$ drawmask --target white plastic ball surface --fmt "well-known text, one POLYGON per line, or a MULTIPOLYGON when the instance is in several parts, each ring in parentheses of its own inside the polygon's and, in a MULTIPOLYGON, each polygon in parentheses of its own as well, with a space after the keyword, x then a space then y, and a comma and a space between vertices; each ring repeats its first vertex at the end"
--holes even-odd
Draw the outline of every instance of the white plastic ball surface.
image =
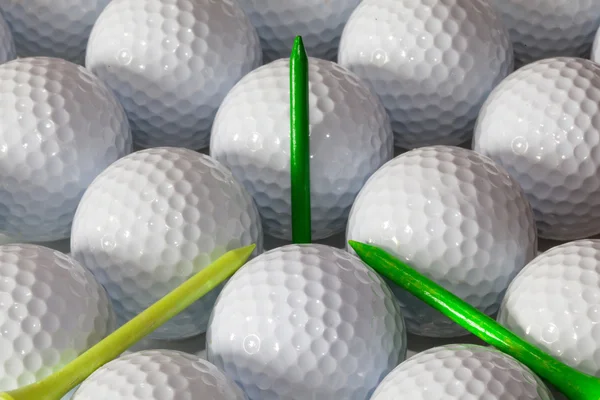
POLYGON ((382 100, 391 118, 396 146, 408 149, 430 145, 459 145, 471 139, 473 126, 482 103, 490 91, 513 70, 513 53, 508 34, 500 17, 486 0, 363 0, 350 17, 341 38, 338 61, 371 85, 382 100))
POLYGON ((108 363, 96 371, 84 381, 70 400, 201 400, 247 400, 247 396, 242 391, 239 386, 212 364, 196 356, 179 351, 162 349, 137 352, 120 357, 108 363))
POLYGON ((596 32, 594 40, 592 46, 590 57, 591 60, 597 63, 600 63, 600 26, 599 28, 596 32))
POLYGON ((510 35, 515 54, 515 61, 518 66, 547 58, 563 56, 568 57, 588 57, 596 31, 600 26, 600 2, 593 0, 492 0, 491 2, 501 15, 510 35))
POLYGON ((493 348, 475 345, 451 344, 429 349, 414 356, 398 366, 380 384, 370 400, 430 400, 435 399, 456 400, 553 400, 553 396, 545 384, 528 368, 509 356, 493 348))
POLYGON ((20 57, 33 57, 42 56, 59 58, 79 64, 83 64, 85 59, 86 47, 91 29, 97 18, 111 0, 0 0, 0 9, 10 26, 15 40, 17 52, 20 57))
MULTIPOLYGON (((535 257, 537 249, 537 235, 532 210, 522 190, 503 168, 497 166, 488 158, 466 149, 447 146, 432 146, 413 150, 398 156, 378 170, 369 180, 358 195, 351 211, 346 235, 348 239, 377 245, 409 264, 418 271, 488 315, 493 315, 498 309, 503 295, 509 283, 524 266, 535 257)), ((466 335, 467 331, 396 285, 390 284, 400 301, 409 332, 427 337, 454 337, 466 335)))
POLYGON ((284 1, 276 0, 238 0, 241 6, 245 11, 256 28, 261 41, 261 45, 263 52, 263 61, 267 63, 280 58, 289 58, 295 37, 301 35, 308 54, 313 57, 336 62, 340 38, 344 27, 352 12, 362 0, 288 0, 284 1))
POLYGON ((132 138, 129 123, 122 107, 110 89, 83 67, 57 58, 34 57, 18 59, 0 65, 0 162, 0 232, 26 242, 53 241, 69 237, 73 216, 85 189, 98 174, 116 160, 132 151, 132 138))
POLYGON ((230 280, 220 294, 212 314, 207 337, 207 356, 209 360, 235 380, 252 400, 363 400, 368 398, 382 378, 406 357, 406 334, 403 319, 397 302, 389 288, 377 274, 355 257, 340 249, 318 244, 306 245, 288 245, 266 252, 244 265, 230 280))
MULTIPOLYGON (((106 288, 112 300, 120 324, 131 319, 228 251, 255 243, 257 247, 254 254, 262 253, 263 238, 262 227, 258 212, 251 197, 226 168, 208 156, 188 149, 163 147, 138 151, 112 164, 92 183, 82 199, 74 219, 71 240, 72 255, 89 269, 106 288)), ((221 285, 150 334, 150 337, 162 339, 181 339, 203 333, 221 285)))
POLYGON ((235 0, 113 0, 103 11, 92 30, 87 49, 86 66, 116 92, 128 114, 133 130, 135 144, 139 147, 173 146, 197 149, 208 147, 211 125, 218 107, 225 96, 238 80, 262 63, 262 53, 256 30, 235 0))
POLYGON ((0 391, 12 390, 37 381, 57 371, 109 334, 115 327, 115 317, 106 291, 84 267, 67 255, 42 246, 27 244, 9 244, 0 246, 0 391))
POLYGON ((0 64, 16 59, 17 55, 13 36, 11 30, 1 12, 0 13, 0 64))
MULTIPOLYGON (((331 61, 309 58, 310 165, 312 233, 313 240, 323 239, 344 230, 350 208, 357 193, 371 174, 393 157, 393 136, 389 119, 382 104, 376 95, 352 73, 331 61)), ((275 237, 288 240, 292 239, 290 164, 290 118, 289 59, 282 59, 261 67, 244 77, 227 95, 216 116, 211 137, 210 154, 229 168, 254 197, 262 217, 265 233, 275 237)))
POLYGON ((517 180, 526 193, 535 213, 540 237, 557 240, 571 240, 588 237, 600 233, 600 66, 592 61, 576 58, 551 58, 528 64, 507 77, 491 94, 482 108, 474 134, 473 149, 489 157, 502 166, 517 180))
POLYGON ((600 307, 597 300, 600 296, 600 240, 583 239, 562 244, 543 253, 527 265, 509 286, 498 316, 498 321, 519 336, 560 360, 586 373, 600 377, 600 321, 597 316, 600 312, 600 307))

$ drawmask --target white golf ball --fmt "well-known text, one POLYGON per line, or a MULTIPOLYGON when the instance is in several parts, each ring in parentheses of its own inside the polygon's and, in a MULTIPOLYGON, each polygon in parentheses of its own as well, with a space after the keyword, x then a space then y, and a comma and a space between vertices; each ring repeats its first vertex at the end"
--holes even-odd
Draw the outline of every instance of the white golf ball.
POLYGON ((515 54, 515 61, 518 66, 542 59, 561 56, 572 57, 588 57, 595 33, 600 25, 600 2, 596 0, 492 0, 491 2, 501 15, 511 37, 515 54))
POLYGON ((333 61, 337 60, 339 42, 345 24, 353 11, 361 0, 288 0, 284 1, 276 0, 238 0, 241 6, 245 11, 256 28, 261 41, 261 45, 263 52, 263 61, 267 63, 280 58, 289 58, 295 37, 301 35, 308 54, 313 57, 333 61))
POLYGON ((84 267, 67 255, 41 246, 29 244, 10 244, 0 246, 0 391, 12 390, 35 382, 57 371, 109 334, 115 327, 115 320, 110 301, 105 290, 84 267))
POLYGON ((363 0, 350 17, 342 35, 338 60, 341 65, 348 68, 370 84, 381 98, 391 118, 396 146, 408 149, 429 145, 459 145, 471 139, 473 126, 482 103, 490 92, 513 68, 513 52, 508 33, 500 17, 486 0, 431 0, 425 1, 363 0))
POLYGON ((1 12, 0 13, 0 64, 16 59, 17 55, 13 36, 11 30, 1 12))
MULTIPOLYGON (((412 150, 397 157, 385 165, 372 176, 358 195, 351 211, 347 231, 347 239, 375 244, 382 247, 486 314, 493 315, 498 309, 503 295, 509 283, 524 266, 536 256, 537 238, 533 213, 523 191, 504 169, 496 165, 488 158, 466 149, 444 146, 433 146, 412 150)), ((400 301, 409 331, 422 336, 435 337, 452 337, 466 335, 467 331, 396 285, 390 284, 400 301)))
POLYGON ((85 380, 74 394, 70 400, 190 400, 194 399, 211 400, 247 400, 247 396, 242 391, 238 385, 212 364, 196 356, 178 351, 161 349, 159 350, 145 350, 120 357, 106 364, 96 371, 85 380))
MULTIPOLYGON (((83 197, 75 215, 71 239, 71 251, 74 257, 87 267, 106 288, 112 300, 120 324, 131 319, 228 251, 239 247, 256 244, 255 254, 261 253, 263 237, 259 215, 251 197, 226 168, 208 156, 183 148, 154 148, 133 153, 112 164, 94 180, 83 197)), ((220 285, 149 335, 156 339, 181 339, 197 335, 205 331, 220 285)))
POLYGON ((366 400, 383 377, 406 357, 406 336, 403 319, 397 301, 381 278, 357 258, 342 250, 323 245, 306 245, 289 245, 264 253, 246 264, 232 277, 221 293, 215 306, 207 334, 207 358, 236 381, 252 400, 366 400))
POLYGON ((60 240, 69 237, 73 216, 83 193, 94 178, 114 161, 131 152, 132 146, 131 132, 124 110, 110 89, 83 67, 57 58, 34 57, 18 59, 0 65, 0 185, 0 232, 21 241, 36 242, 60 240))
POLYGON ((259 40, 255 29, 244 12, 235 0, 113 0, 103 11, 92 30, 87 49, 86 66, 114 90, 126 110, 132 126, 135 144, 139 147, 173 146, 197 149, 208 147, 211 125, 218 107, 227 93, 239 79, 262 63, 262 54, 259 40))
POLYGON ((0 10, 4 15, 12 31, 15 41, 17 51, 20 57, 28 57, 43 56, 60 58, 79 64, 84 64, 87 43, 91 29, 97 18, 111 0, 38 0, 0 0, 0 10))
POLYGON ((490 95, 483 106, 476 126, 473 143, 473 149, 491 158, 506 169, 519 183, 526 193, 535 213, 540 237, 558 240, 570 240, 588 237, 600 233, 600 66, 592 61, 575 58, 551 58, 531 63, 516 71, 503 81, 490 95))
POLYGON ((527 265, 509 286, 498 315, 498 321, 513 332, 558 359, 586 373, 600 377, 600 308, 597 300, 600 296, 600 240, 588 240, 584 239, 563 244, 544 252, 527 265))
MULTIPOLYGON (((393 137, 389 119, 378 97, 352 73, 331 61, 309 58, 310 177, 311 191, 312 236, 315 241, 344 231, 350 208, 357 193, 371 174, 393 157, 393 137)), ((210 154, 229 168, 237 179, 242 182, 255 199, 262 217, 265 233, 278 238, 292 240, 290 164, 290 116, 289 59, 282 59, 261 67, 244 77, 225 98, 214 121, 210 149, 210 154)))
POLYGON ((456 400, 553 400, 553 396, 546 385, 528 368, 509 356, 493 348, 467 344, 451 344, 427 350, 412 357, 395 368, 380 384, 370 400, 429 400, 433 399, 456 400))

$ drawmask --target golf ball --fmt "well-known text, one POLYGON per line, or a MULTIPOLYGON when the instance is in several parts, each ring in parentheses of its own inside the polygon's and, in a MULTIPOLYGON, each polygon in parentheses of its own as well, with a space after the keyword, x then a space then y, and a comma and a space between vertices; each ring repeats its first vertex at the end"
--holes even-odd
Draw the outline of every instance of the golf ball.
POLYGON ((381 278, 357 258, 342 250, 323 245, 288 245, 266 252, 244 265, 230 280, 221 293, 215 306, 207 334, 207 358, 236 381, 252 400, 362 400, 367 399, 383 377, 406 357, 406 336, 402 315, 396 300, 381 278))
MULTIPOLYGON (((187 149, 162 147, 138 151, 112 164, 95 179, 84 195, 75 215, 71 239, 71 251, 74 257, 87 267, 106 288, 113 302, 119 323, 124 323, 157 301, 228 251, 239 247, 256 244, 255 254, 262 252, 262 228, 258 212, 251 197, 226 168, 208 156, 187 149)), ((197 335, 205 331, 220 285, 149 335, 156 339, 181 339, 197 335)))
POLYGON ((508 33, 501 19, 486 0, 431 0, 425 1, 363 0, 350 17, 342 34, 338 61, 371 85, 382 100, 391 118, 396 146, 408 149, 430 145, 458 145, 468 141, 472 136, 473 126, 482 103, 491 90, 513 70, 513 52, 508 33))
POLYGON ((123 356, 108 363, 96 371, 82 383, 70 400, 189 400, 193 399, 212 400, 247 400, 247 396, 242 391, 236 383, 226 376, 212 364, 193 355, 173 350, 159 349, 161 350, 146 350, 123 356))
POLYGON ((30 244, 9 244, 0 246, 0 391, 12 390, 35 382, 57 371, 102 339, 115 328, 115 319, 107 293, 88 271, 69 256, 42 246, 30 244))
MULTIPOLYGON (((311 195, 312 239, 319 240, 344 231, 350 208, 357 193, 371 174, 393 157, 393 136, 389 119, 379 98, 355 75, 332 61, 309 58, 310 177, 311 195)), ((210 154, 229 168, 237 179, 244 184, 257 203, 266 233, 274 237, 287 240, 292 240, 292 215, 290 171, 290 118, 289 59, 282 59, 261 67, 244 77, 225 98, 215 118, 211 137, 210 154)))
POLYGON ((0 65, 0 173, 0 232, 21 241, 36 242, 60 240, 69 237, 74 213, 85 189, 97 175, 112 163, 132 151, 132 140, 130 128, 124 110, 110 89, 83 67, 58 58, 35 57, 18 59, 0 65))
POLYGON ((261 47, 256 31, 236 0, 113 0, 103 11, 93 28, 87 48, 86 66, 114 90, 126 110, 131 123, 136 146, 144 148, 164 146, 184 147, 196 150, 208 147, 211 125, 218 107, 227 93, 239 79, 262 63, 261 47))
POLYGON ((548 388, 532 371, 509 356, 493 348, 467 344, 451 344, 430 349, 412 357, 395 368, 380 384, 370 400, 429 400, 433 399, 456 400, 554 400, 548 388))
POLYGON ((2 14, 0 12, 0 64, 13 60, 17 57, 15 45, 12 33, 2 14))
POLYGON ((245 11, 256 28, 261 41, 261 45, 263 52, 263 61, 267 63, 280 58, 289 58, 295 37, 301 35, 307 53, 313 57, 333 61, 337 61, 338 47, 343 28, 352 12, 362 0, 288 0, 284 1, 276 0, 238 0, 241 6, 245 11))
MULTIPOLYGON (((350 214, 347 231, 347 239, 378 245, 406 262, 418 271, 488 315, 496 313, 508 284, 525 265, 535 257, 537 249, 537 235, 532 210, 522 190, 506 171, 487 158, 467 149, 445 146, 432 146, 409 151, 388 162, 370 178, 358 195, 350 214)), ((396 285, 390 285, 400 300, 409 331, 422 336, 435 337, 452 337, 466 335, 467 331, 396 285)))
POLYGON ((600 377, 600 325, 599 321, 600 307, 597 300, 600 296, 600 240, 588 240, 584 239, 563 244, 544 252, 528 264, 509 286, 498 315, 498 321, 513 332, 558 359, 586 373, 600 377))
POLYGON ((573 240, 587 237, 600 233, 600 76, 600 66, 592 61, 576 58, 551 58, 528 64, 512 74, 496 87, 484 104, 476 125, 473 143, 473 149, 491 158, 506 169, 519 183, 524 190, 534 210, 540 237, 558 240, 573 240))
POLYGON ((491 2, 501 15, 510 35, 515 54, 515 61, 518 66, 542 59, 561 56, 569 57, 588 57, 595 33, 600 25, 600 2, 596 0, 492 0, 491 2))
POLYGON ((17 52, 20 57, 29 57, 42 56, 59 58, 79 64, 83 64, 85 59, 86 47, 91 29, 101 12, 111 0, 104 0, 0 0, 0 10, 4 15, 12 31, 16 45, 17 52))

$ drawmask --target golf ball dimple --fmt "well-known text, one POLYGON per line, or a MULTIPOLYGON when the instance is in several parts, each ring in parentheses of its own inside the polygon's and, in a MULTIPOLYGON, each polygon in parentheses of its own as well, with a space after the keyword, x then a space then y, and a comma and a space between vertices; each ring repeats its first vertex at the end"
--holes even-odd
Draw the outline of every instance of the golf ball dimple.
POLYGON ((500 17, 486 0, 435 0, 423 1, 363 0, 350 17, 344 29, 340 44, 338 62, 355 73, 372 87, 380 97, 390 116, 395 136, 395 146, 408 149, 431 145, 460 145, 472 137, 473 126, 482 103, 493 88, 513 70, 513 52, 508 33, 500 17))
POLYGON ((588 57, 596 31, 600 25, 600 2, 593 0, 491 0, 492 5, 498 10, 509 32, 515 53, 515 61, 518 66, 547 58, 562 56, 567 57, 588 57))
POLYGON ((557 246, 541 254, 528 264, 509 286, 498 315, 498 321, 517 335, 565 363, 578 369, 583 372, 600 377, 600 322, 597 316, 600 310, 597 299, 600 298, 600 240, 588 240, 584 239, 570 242, 557 246))
POLYGON ((530 63, 513 73, 494 89, 483 106, 476 125, 472 149, 491 158, 506 169, 519 183, 525 192, 534 210, 540 237, 558 240, 573 240, 592 236, 600 232, 600 66, 592 61, 578 58, 561 57, 547 59, 530 63))
POLYGON ((69 237, 74 213, 85 189, 97 175, 112 163, 132 151, 132 139, 129 123, 122 107, 110 89, 83 67, 59 58, 34 57, 14 60, 0 65, 0 190, 0 232, 21 241, 34 242, 61 240, 69 237))
POLYGON ((17 58, 16 50, 14 40, 12 33, 1 12, 0 13, 0 64, 13 60, 17 58))
MULTIPOLYGON (((413 150, 396 157, 374 173, 359 193, 351 211, 346 234, 348 239, 380 246, 484 313, 492 316, 498 309, 503 295, 509 283, 524 266, 535 257, 537 249, 536 227, 531 207, 517 182, 502 168, 493 163, 490 159, 470 150, 447 146, 432 146, 413 150)), ((408 330, 418 335, 432 337, 454 337, 468 334, 465 330, 440 313, 392 283, 391 288, 400 299, 408 330)), ((355 252, 348 245, 348 251, 355 252)))
POLYGON ((280 58, 289 58, 295 37, 301 36, 307 52, 312 57, 333 61, 337 60, 339 42, 344 27, 352 12, 362 0, 289 0, 285 1, 273 0, 238 0, 241 6, 245 11, 256 28, 261 41, 261 45, 263 52, 263 61, 267 63, 280 58))
POLYGON ((395 368, 380 384, 370 400, 429 400, 433 399, 456 400, 553 400, 553 396, 546 385, 528 368, 509 356, 493 348, 467 344, 451 344, 429 349, 412 357, 395 368))
POLYGON ((83 64, 85 59, 86 47, 91 29, 97 18, 110 0, 54 0, 50 2, 46 0, 0 0, 0 10, 4 15, 13 33, 16 45, 17 52, 20 57, 33 57, 42 56, 59 58, 79 64, 83 64))
POLYGON ((211 125, 218 107, 227 93, 239 79, 262 64, 262 53, 256 30, 235 0, 114 0, 103 11, 92 30, 87 49, 86 66, 114 90, 126 110, 132 126, 136 146, 143 148, 166 146, 183 147, 196 150, 208 147, 211 125))
MULTIPOLYGON (((252 198, 227 169, 210 157, 187 149, 162 147, 135 152, 112 164, 95 179, 84 195, 75 215, 71 239, 71 249, 73 256, 89 269, 106 288, 112 300, 119 323, 128 321, 228 251, 239 247, 256 244, 255 255, 262 252, 263 240, 262 227, 258 212, 252 198)), ((156 339, 182 339, 205 332, 212 307, 222 284, 148 335, 156 339)))
POLYGON ((406 335, 401 311, 389 288, 380 277, 357 258, 342 250, 323 245, 288 245, 266 252, 244 265, 231 279, 220 294, 212 314, 207 335, 207 358, 236 381, 252 400, 362 400, 367 399, 383 377, 406 357, 406 335))
POLYGON ((67 255, 42 246, 30 244, 10 244, 0 246, 0 391, 12 390, 37 381, 61 369, 79 355, 111 333, 115 326, 115 317, 106 291, 83 266, 67 255))
POLYGON ((158 349, 142 351, 123 356, 112 361, 101 367, 85 380, 74 394, 70 400, 164 400, 168 399, 181 400, 201 399, 206 400, 248 400, 247 396, 243 393, 239 386, 212 364, 193 355, 174 350, 158 349))
MULTIPOLYGON (((312 230, 312 240, 324 239, 344 230, 350 208, 358 192, 368 177, 393 156, 393 136, 389 119, 378 97, 351 72, 330 61, 309 58, 310 177, 312 230)), ((225 98, 216 116, 212 132, 210 154, 229 168, 253 196, 260 211, 266 233, 277 238, 292 240, 290 137, 290 116, 289 59, 282 59, 261 67, 244 77, 225 98)))

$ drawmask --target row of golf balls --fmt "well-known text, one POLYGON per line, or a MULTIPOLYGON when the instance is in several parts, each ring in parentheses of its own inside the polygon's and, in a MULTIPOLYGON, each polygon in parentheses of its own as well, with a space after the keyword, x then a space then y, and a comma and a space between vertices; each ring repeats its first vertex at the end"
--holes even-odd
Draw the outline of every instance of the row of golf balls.
MULTIPOLYGON (((289 162, 289 59, 279 59, 261 67, 253 62, 245 66, 219 56, 231 50, 225 23, 219 23, 212 54, 190 58, 196 45, 205 50, 205 41, 186 36, 194 31, 179 25, 201 19, 201 26, 237 16, 234 3, 198 0, 197 16, 186 9, 188 2, 114 0, 102 11, 89 41, 88 54, 89 70, 61 59, 38 57, 13 60, 0 65, 0 137, 2 141, 0 204, 0 232, 22 241, 49 241, 69 238, 73 214, 85 189, 98 174, 115 161, 131 152, 140 133, 153 125, 161 135, 180 130, 195 140, 202 136, 203 146, 209 145, 211 155, 233 172, 256 202, 267 234, 290 241, 291 237, 289 162), (180 51, 153 49, 155 62, 130 52, 115 31, 121 28, 153 33, 133 50, 144 52, 149 43, 173 44, 162 32, 182 29, 180 36, 192 42, 180 51), (156 26, 116 23, 113 19, 146 13, 156 26), (216 71, 225 71, 229 83, 217 90, 216 71), (146 79, 138 70, 164 73, 164 79, 146 79), (189 99, 206 95, 212 99, 200 107, 189 99), (192 127, 206 126, 211 135, 198 136, 192 127), (204 123, 195 119, 206 111, 204 123), (104 49, 110 43, 122 50, 104 49), (165 21, 179 21, 173 27, 165 21), (203 83, 195 87, 190 81, 203 83)), ((512 53, 506 34, 494 52, 486 52, 502 29, 493 9, 479 0, 472 2, 431 0, 434 20, 416 18, 421 14, 418 2, 394 3, 398 7, 407 7, 426 32, 430 24, 466 30, 451 34, 443 30, 431 36, 419 62, 410 63, 411 76, 425 79, 413 87, 395 75, 386 77, 388 62, 370 78, 360 72, 378 61, 338 64, 318 58, 310 58, 311 175, 313 196, 313 238, 322 239, 343 231, 352 202, 368 177, 393 157, 393 143, 414 136, 436 144, 457 144, 469 138, 474 130, 473 148, 507 169, 522 187, 532 205, 540 237, 561 240, 574 240, 600 234, 600 192, 598 141, 599 126, 600 68, 593 60, 559 57, 533 62, 507 76, 512 69, 512 53), (415 120, 399 123, 395 111, 415 120), (481 39, 480 29, 490 30, 489 41, 481 39), (408 88, 426 88, 427 96, 408 88), (469 51, 469 39, 480 45, 469 51), (424 129, 436 134, 430 140, 424 129), (460 16, 461 24, 451 18, 460 16)), ((177 133, 169 146, 195 148, 177 133)), ((353 16, 370 7, 368 0, 355 9, 353 16)), ((144 148, 157 142, 136 143, 144 148)), ((344 31, 352 31, 352 18, 344 31)))
MULTIPOLYGON (((40 378, 89 346, 111 331, 113 311, 120 323, 131 318, 227 250, 254 242, 262 253, 262 223, 251 196, 226 168, 209 156, 182 148, 154 148, 129 154, 107 167, 88 187, 75 215, 71 240, 72 260, 55 252, 40 261, 40 248, 8 245, 1 250, 9 253, 2 265, 6 311, 3 316, 4 379, 17 385, 40 378), (68 270, 79 264, 79 275, 68 270), (87 286, 78 290, 68 283, 87 286)), ((498 164, 471 150, 446 146, 430 146, 407 152, 384 165, 366 182, 351 210, 347 232, 348 238, 379 243, 488 314, 497 313, 503 294, 511 281, 518 287, 505 298, 504 324, 584 368, 594 368, 597 340, 593 299, 597 297, 598 243, 593 241, 573 242, 551 257, 546 254, 536 260, 537 238, 533 213, 520 186, 498 164), (529 272, 513 280, 527 263, 529 272), (569 291, 555 290, 565 285, 569 291)), ((250 398, 328 398, 364 398, 406 355, 406 330, 422 335, 456 337, 466 332, 395 286, 389 287, 354 256, 341 250, 313 245, 284 247, 259 256, 237 273, 219 295, 220 287, 157 330, 152 336, 168 340, 190 337, 206 331, 209 360, 237 382, 250 398)))
MULTIPOLYGON (((525 0, 490 0, 500 13, 510 33, 518 62, 522 64, 557 55, 572 56, 584 56, 588 53, 599 24, 600 8, 593 2, 581 0, 542 0, 533 4, 525 0)), ((309 53, 318 58, 335 60, 343 28, 362 0, 337 0, 324 2, 317 0, 290 0, 285 2, 253 0, 237 0, 256 30, 260 39, 265 61, 269 62, 289 55, 294 35, 303 35, 309 53)), ((40 0, 29 1, 26 6, 17 0, 1 0, 0 6, 13 29, 19 55, 25 57, 42 55, 61 58, 78 63, 84 63, 87 41, 94 23, 111 0, 63 0, 54 2, 52 8, 40 0)), ((371 1, 371 5, 392 8, 393 2, 371 1)), ((395 10, 420 3, 415 1, 409 3, 396 5, 395 10)), ((433 6, 437 3, 423 0, 421 4, 433 6)), ((144 20, 140 15, 138 21, 144 20)), ((178 4, 173 2, 164 4, 178 4)))
POLYGON ((197 150, 209 146, 212 121, 224 97, 236 82, 262 64, 288 57, 293 35, 303 34, 311 57, 336 61, 368 83, 380 98, 390 116, 397 147, 410 148, 434 144, 458 145, 469 139, 479 108, 489 93, 513 68, 516 59, 517 65, 555 56, 588 58, 600 21, 600 3, 587 0, 544 0, 533 2, 522 0, 415 0, 398 2, 393 0, 275 1, 253 0, 100 0, 60 1, 52 10, 39 0, 25 6, 19 0, 1 0, 0 5, 8 26, 14 31, 17 52, 6 50, 4 55, 53 56, 84 64, 116 92, 130 119, 135 144, 140 147, 179 146, 197 150))
MULTIPOLYGON (((210 400, 263 399, 429 399, 433 398, 552 399, 549 388, 526 367, 493 349, 472 345, 448 345, 431 349, 406 360, 406 328, 402 304, 383 280, 356 257, 346 251, 323 245, 286 245, 262 254, 250 261, 228 281, 216 301, 207 333, 207 362, 193 355, 170 350, 150 350, 126 354, 96 371, 73 394, 72 400, 129 399, 191 399, 198 395, 210 400)), ((42 246, 29 244, 0 245, 0 265, 4 309, 1 318, 2 390, 8 390, 43 378, 114 330, 114 314, 106 292, 90 272, 69 256, 42 246)), ((555 247, 532 260, 510 286, 500 312, 499 321, 581 371, 598 374, 597 341, 592 299, 598 297, 598 278, 600 259, 600 240, 581 240, 555 247), (555 294, 567 288, 573 292, 555 294)))

